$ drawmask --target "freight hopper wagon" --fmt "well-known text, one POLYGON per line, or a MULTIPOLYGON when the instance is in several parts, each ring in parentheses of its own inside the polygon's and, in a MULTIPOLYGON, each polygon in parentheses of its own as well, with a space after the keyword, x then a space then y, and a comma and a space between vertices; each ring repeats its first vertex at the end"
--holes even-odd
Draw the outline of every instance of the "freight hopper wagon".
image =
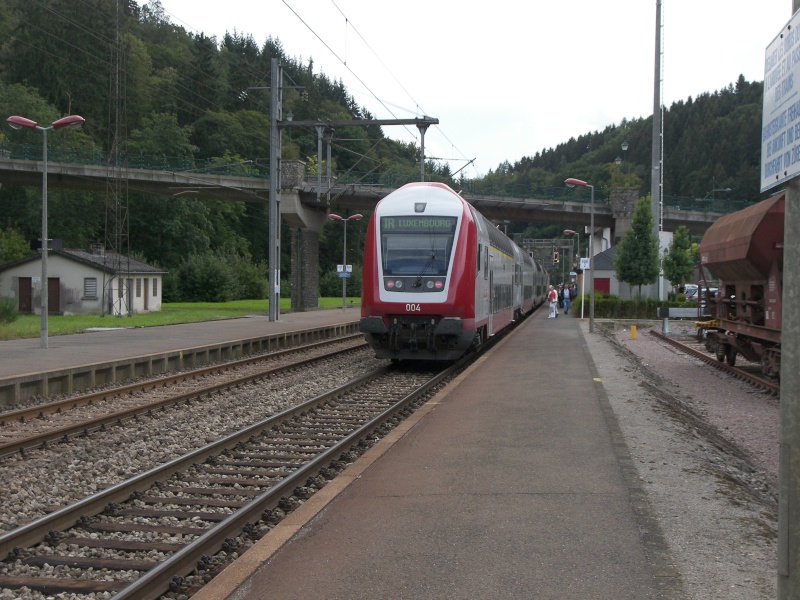
POLYGON ((708 229, 699 247, 701 270, 707 270, 719 280, 718 293, 709 302, 713 321, 706 329, 705 349, 715 354, 718 360, 734 365, 738 354, 750 361, 760 363, 764 375, 779 376, 781 357, 781 334, 782 320, 781 301, 782 285, 785 198, 782 193, 735 213, 720 218, 708 229))

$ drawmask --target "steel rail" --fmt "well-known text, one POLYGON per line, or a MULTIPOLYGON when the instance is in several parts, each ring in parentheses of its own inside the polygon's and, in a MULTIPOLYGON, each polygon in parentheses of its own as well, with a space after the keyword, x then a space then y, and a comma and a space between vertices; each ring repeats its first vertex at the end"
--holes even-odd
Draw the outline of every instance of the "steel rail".
POLYGON ((0 557, 8 557, 15 547, 28 547, 42 541, 50 530, 62 531, 75 525, 82 516, 91 516, 101 513, 109 504, 127 500, 134 491, 148 488, 156 482, 196 463, 201 463, 210 457, 235 446, 275 424, 294 417, 326 400, 348 391, 386 372, 390 367, 385 367, 374 372, 353 380, 340 387, 276 414, 157 467, 153 468, 125 481, 83 499, 75 503, 0 535, 0 557))
MULTIPOLYGON (((314 476, 338 454, 366 437, 433 389, 465 368, 479 357, 482 352, 463 357, 378 415, 363 424, 336 444, 323 452, 233 514, 122 590, 115 594, 115 600, 135 599, 156 600, 170 589, 176 577, 183 577, 195 570, 201 558, 219 552, 225 540, 243 530, 246 524, 259 521, 265 509, 275 505, 282 496, 291 495, 292 491, 310 477, 314 476)), ((494 346, 510 332, 512 328, 492 338, 484 344, 483 352, 494 346)), ((319 396, 321 404, 323 398, 334 398, 341 395, 338 390, 319 396)), ((353 389, 361 385, 358 380, 344 388, 353 389)), ((292 414, 301 414, 306 408, 297 407, 292 414)), ((393 368, 388 366, 385 372, 393 368)))
POLYGON ((745 371, 718 360, 715 356, 698 350, 651 329, 650 334, 691 355, 737 378, 767 391, 774 395, 779 395, 780 391, 780 384, 771 381, 745 371))
MULTIPOLYGON (((468 355, 429 379, 415 390, 359 425, 332 447, 320 448, 319 454, 279 481, 270 484, 270 488, 179 550, 162 564, 155 566, 133 582, 105 582, 107 590, 116 592, 115 598, 157 599, 197 569, 203 558, 215 554, 224 547, 229 538, 245 534, 248 524, 260 521, 266 509, 277 506, 281 496, 292 496, 295 488, 308 479, 310 473, 317 475, 345 450, 350 450, 359 440, 373 436, 399 413, 407 412, 410 406, 448 378, 456 374, 482 355, 477 353, 468 355)), ((344 385, 279 413, 132 478, 15 529, 0 536, 0 553, 6 558, 17 548, 31 547, 60 531, 64 531, 112 508, 112 516, 117 502, 126 502, 135 492, 148 489, 166 478, 249 441, 254 437, 280 424, 314 414, 313 408, 331 401, 337 406, 342 396, 398 369, 398 365, 390 365, 350 381, 344 385)), ((508 329, 485 343, 484 348, 489 349, 509 333, 508 329)), ((41 581, 30 581, 30 585, 56 585, 58 580, 35 578, 41 581)), ((77 584, 66 580, 64 589, 77 584)), ((2 577, 7 581, 26 578, 2 577)))
POLYGON ((340 441, 320 454, 223 521, 218 524, 119 592, 113 597, 120 600, 131 598, 146 600, 155 600, 168 591, 176 575, 180 577, 190 574, 203 556, 212 555, 220 551, 226 539, 241 532, 246 524, 259 521, 265 509, 276 505, 281 496, 291 495, 293 490, 309 478, 315 476, 336 457, 372 433, 381 425, 391 419, 459 369, 462 365, 455 365, 437 375, 386 410, 363 424, 340 441))
POLYGON ((8 411, 0 413, 0 426, 10 422, 31 420, 70 409, 81 407, 127 395, 131 395, 141 392, 172 385, 260 362, 284 357, 296 353, 340 342, 363 338, 363 334, 358 333, 298 346, 255 356, 250 356, 224 363, 158 377, 145 381, 83 394, 66 399, 8 411))
MULTIPOLYGON (((331 354, 300 360, 288 366, 270 368, 253 374, 187 392, 124 410, 111 412, 105 415, 63 427, 50 429, 39 434, 0 444, 0 459, 18 453, 24 454, 28 450, 46 446, 54 442, 64 441, 72 437, 80 436, 131 420, 140 415, 162 410, 171 405, 177 404, 221 392, 283 371, 297 368, 331 356, 331 354)), ((147 391, 159 388, 158 384, 157 385, 131 386, 139 391, 147 391)), ((366 342, 347 350, 356 350, 366 346, 366 342)), ((193 379, 188 374, 186 379, 193 379)), ((338 351, 334 354, 339 354, 343 351, 338 351)), ((217 372, 224 371, 218 368, 217 372)))

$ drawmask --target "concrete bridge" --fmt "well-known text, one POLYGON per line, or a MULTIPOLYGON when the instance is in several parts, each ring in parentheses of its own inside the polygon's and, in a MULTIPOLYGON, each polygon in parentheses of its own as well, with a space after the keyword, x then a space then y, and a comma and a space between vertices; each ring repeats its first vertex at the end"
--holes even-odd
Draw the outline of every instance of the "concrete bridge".
MULTIPOLYGON (((296 311, 316 307, 318 299, 318 262, 319 234, 330 212, 369 211, 394 188, 337 180, 328 183, 327 179, 307 180, 303 161, 281 161, 280 212, 282 219, 291 229, 291 262, 292 308, 296 311)), ((48 186, 105 192, 109 179, 121 177, 128 181, 128 193, 173 197, 190 196, 229 201, 268 203, 269 179, 256 170, 255 175, 221 174, 193 171, 178 171, 107 167, 103 165, 48 161, 48 186)), ((592 209, 589 198, 565 187, 529 197, 520 197, 480 194, 469 190, 461 190, 463 197, 490 220, 563 225, 575 229, 589 226, 592 209)), ((692 233, 701 234, 722 214, 741 208, 726 201, 693 201, 688 206, 685 198, 671 203, 665 199, 664 216, 664 231, 672 231, 684 224, 692 233)), ((639 193, 633 189, 612 190, 609 199, 595 199, 594 219, 596 229, 610 228, 612 244, 625 233, 639 193)), ((7 152, 0 154, 0 184, 41 186, 41 160, 19 159, 7 152)))

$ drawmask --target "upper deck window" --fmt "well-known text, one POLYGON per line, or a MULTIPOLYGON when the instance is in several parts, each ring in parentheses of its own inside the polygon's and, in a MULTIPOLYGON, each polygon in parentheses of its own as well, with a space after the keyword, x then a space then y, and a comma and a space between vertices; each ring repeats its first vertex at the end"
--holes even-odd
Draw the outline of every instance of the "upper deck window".
POLYGON ((442 217, 414 215, 412 216, 393 216, 381 217, 380 224, 383 275, 404 276, 446 276, 451 257, 457 221, 457 217, 442 217))

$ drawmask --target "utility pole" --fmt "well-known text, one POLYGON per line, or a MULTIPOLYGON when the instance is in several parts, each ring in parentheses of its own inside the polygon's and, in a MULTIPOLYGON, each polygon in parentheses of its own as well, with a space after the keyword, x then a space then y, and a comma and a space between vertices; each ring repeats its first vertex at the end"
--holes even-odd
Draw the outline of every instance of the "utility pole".
MULTIPOLYGON (((284 128, 293 127, 315 127, 318 137, 318 160, 317 199, 320 200, 322 151, 322 138, 326 138, 328 142, 328 186, 327 196, 330 203, 331 173, 331 137, 336 127, 358 126, 362 127, 392 125, 416 125, 422 133, 428 126, 438 124, 440 120, 430 117, 407 119, 356 119, 317 121, 295 121, 290 118, 284 121, 282 117, 282 68, 278 59, 273 57, 271 64, 272 72, 271 81, 269 189, 269 321, 279 320, 280 288, 280 181, 281 133, 284 128)), ((424 163, 422 174, 424 179, 424 163)))
MULTIPOLYGON (((663 161, 663 134, 661 80, 662 45, 661 40, 662 23, 661 18, 661 0, 657 0, 656 7, 655 56, 653 117, 652 132, 651 165, 651 213, 653 221, 653 232, 659 242, 659 258, 661 253, 662 203, 663 161)), ((662 299, 663 289, 661 268, 659 266, 659 273, 656 293, 652 296, 658 299, 662 299)))
MULTIPOLYGON (((782 289, 782 325, 780 407, 779 516, 778 527, 778 565, 777 572, 779 600, 792 600, 800 598, 800 373, 796 367, 800 362, 800 306, 797 301, 800 296, 800 238, 797 234, 800 223, 800 178, 794 177, 788 181, 785 195, 783 276, 782 289)), ((800 0, 792 0, 792 16, 800 9, 800 0)))
POLYGON ((421 139, 421 145, 420 154, 421 166, 420 181, 423 182, 425 181, 425 148, 424 144, 425 134, 430 123, 418 123, 417 127, 420 133, 421 139))
POLYGON ((277 58, 272 58, 271 64, 270 159, 269 198, 269 250, 268 254, 269 270, 269 321, 278 321, 280 312, 280 201, 279 194, 281 143, 281 132, 277 125, 281 117, 282 104, 281 100, 282 66, 277 58))

